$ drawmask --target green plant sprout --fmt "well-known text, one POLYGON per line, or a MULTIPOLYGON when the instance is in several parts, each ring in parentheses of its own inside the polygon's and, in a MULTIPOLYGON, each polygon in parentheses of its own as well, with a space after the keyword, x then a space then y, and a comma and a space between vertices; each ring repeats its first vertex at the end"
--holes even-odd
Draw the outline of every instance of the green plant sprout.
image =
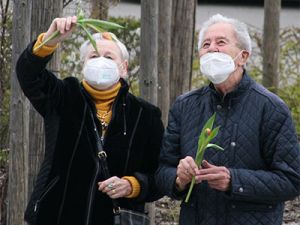
MULTIPOLYGON (((95 19, 84 18, 84 14, 82 10, 80 10, 77 16, 77 20, 76 25, 77 25, 83 29, 96 52, 98 52, 97 45, 96 47, 96 42, 88 29, 89 28, 97 32, 103 33, 107 30, 123 29, 124 27, 116 23, 95 19)), ((35 52, 50 41, 60 36, 60 31, 57 30, 49 37, 40 44, 33 49, 33 52, 35 52)), ((116 39, 113 34, 111 38, 115 41, 117 40, 116 39)))
MULTIPOLYGON (((206 149, 211 147, 216 149, 219 150, 224 150, 223 148, 215 144, 210 143, 211 140, 216 137, 219 131, 220 127, 220 126, 217 127, 213 129, 212 130, 213 126, 215 120, 216 114, 215 112, 208 120, 203 127, 200 135, 198 141, 198 147, 195 162, 198 167, 200 167, 201 163, 202 163, 204 154, 206 149)), ((195 184, 195 177, 193 177, 190 185, 188 193, 185 200, 186 204, 188 202, 192 191, 195 184)))

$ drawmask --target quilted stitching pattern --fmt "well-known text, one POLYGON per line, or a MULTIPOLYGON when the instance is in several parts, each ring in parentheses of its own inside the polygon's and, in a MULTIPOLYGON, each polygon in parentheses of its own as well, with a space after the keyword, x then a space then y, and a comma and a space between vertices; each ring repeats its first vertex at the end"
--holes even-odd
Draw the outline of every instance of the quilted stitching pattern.
MULTIPOLYGON (((188 155, 195 157, 197 147, 198 137, 205 122, 213 113, 217 111, 216 124, 221 126, 220 132, 213 142, 221 146, 226 150, 222 152, 211 149, 207 150, 204 157, 214 164, 228 167, 231 172, 232 185, 230 193, 223 193, 213 190, 204 182, 198 185, 196 207, 189 207, 189 213, 182 213, 181 224, 192 224, 182 221, 190 221, 191 211, 196 218, 195 224, 216 225, 282 225, 283 202, 298 195, 300 190, 300 155, 299 144, 295 132, 293 123, 287 107, 279 98, 254 82, 246 73, 237 89, 223 98, 211 87, 206 87, 183 95, 178 98, 170 112, 169 122, 163 143, 161 158, 162 162, 158 174, 158 185, 167 193, 171 193, 173 189, 173 183, 176 175, 174 171, 180 159, 188 155)), ((186 212, 188 206, 182 205, 182 211, 186 212)))

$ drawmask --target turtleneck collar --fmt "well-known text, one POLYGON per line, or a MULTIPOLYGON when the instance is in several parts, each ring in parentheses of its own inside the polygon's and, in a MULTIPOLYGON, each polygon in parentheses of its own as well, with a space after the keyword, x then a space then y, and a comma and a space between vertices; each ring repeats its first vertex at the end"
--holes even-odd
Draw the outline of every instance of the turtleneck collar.
POLYGON ((89 85, 85 80, 82 80, 82 84, 84 88, 89 94, 92 98, 95 104, 97 109, 104 110, 104 111, 110 109, 110 108, 116 97, 121 87, 121 83, 119 82, 111 88, 107 90, 98 90, 89 85))

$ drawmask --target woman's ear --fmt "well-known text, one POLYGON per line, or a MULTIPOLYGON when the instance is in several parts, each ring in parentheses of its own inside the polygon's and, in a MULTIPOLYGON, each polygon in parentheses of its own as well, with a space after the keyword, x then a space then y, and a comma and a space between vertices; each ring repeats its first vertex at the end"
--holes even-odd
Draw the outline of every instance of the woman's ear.
POLYGON ((121 65, 119 69, 120 69, 120 77, 124 79, 128 78, 127 77, 128 71, 128 62, 126 59, 121 65))

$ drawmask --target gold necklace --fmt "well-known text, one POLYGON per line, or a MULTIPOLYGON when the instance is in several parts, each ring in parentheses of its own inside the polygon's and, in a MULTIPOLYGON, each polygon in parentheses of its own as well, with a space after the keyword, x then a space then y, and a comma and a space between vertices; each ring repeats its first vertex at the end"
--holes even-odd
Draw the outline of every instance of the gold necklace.
POLYGON ((103 114, 101 115, 100 111, 101 110, 97 111, 97 118, 100 120, 101 124, 102 130, 106 130, 108 126, 108 124, 105 120, 106 118, 109 114, 111 110, 111 106, 108 111, 107 111, 103 114))

